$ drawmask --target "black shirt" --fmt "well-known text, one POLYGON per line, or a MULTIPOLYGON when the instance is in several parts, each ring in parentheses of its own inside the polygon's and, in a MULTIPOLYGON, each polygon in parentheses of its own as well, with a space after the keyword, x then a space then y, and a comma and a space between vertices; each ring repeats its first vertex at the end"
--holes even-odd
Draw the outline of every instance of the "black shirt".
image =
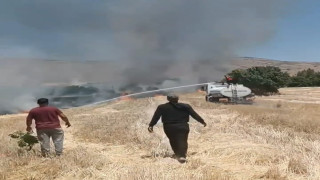
POLYGON ((203 124, 204 120, 196 113, 190 105, 181 103, 173 103, 167 102, 169 103, 163 104, 158 106, 149 125, 149 126, 153 126, 157 123, 161 116, 163 124, 187 123, 189 120, 189 116, 191 115, 194 119, 203 124))

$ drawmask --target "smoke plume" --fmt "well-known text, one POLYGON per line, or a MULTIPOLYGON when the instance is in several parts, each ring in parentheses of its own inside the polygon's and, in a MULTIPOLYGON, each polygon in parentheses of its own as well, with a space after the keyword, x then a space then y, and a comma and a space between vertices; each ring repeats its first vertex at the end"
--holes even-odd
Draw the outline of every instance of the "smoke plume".
MULTIPOLYGON (((0 86, 4 89, 8 86, 22 89, 17 93, 2 93, 0 96, 17 96, 25 97, 24 91, 21 87, 27 87, 28 94, 35 97, 34 90, 47 83, 63 83, 70 84, 76 82, 104 83, 114 87, 124 87, 130 85, 161 85, 165 80, 178 79, 177 84, 197 83, 201 81, 207 81, 220 80, 221 76, 229 71, 228 64, 236 56, 235 51, 265 42, 276 32, 277 20, 285 9, 286 0, 270 0, 266 1, 252 0, 150 0, 114 0, 96 1, 74 0, 65 1, 61 0, 52 1, 46 0, 1 1, 0 9, 1 13, 0 18, 0 53, 1 62, 0 73, 0 86)), ((0 101, 1 107, 9 106, 9 102, 0 101)))

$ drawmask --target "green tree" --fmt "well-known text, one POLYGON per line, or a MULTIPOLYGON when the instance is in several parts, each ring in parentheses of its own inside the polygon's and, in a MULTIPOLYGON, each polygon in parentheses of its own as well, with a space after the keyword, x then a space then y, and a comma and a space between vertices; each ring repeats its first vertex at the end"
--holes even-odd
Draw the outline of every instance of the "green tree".
POLYGON ((237 69, 228 74, 230 76, 238 83, 242 84, 250 88, 255 94, 262 95, 266 95, 274 93, 278 93, 278 89, 286 86, 290 78, 289 74, 285 72, 282 72, 280 68, 271 66, 260 66, 258 67, 253 67, 243 70, 245 69, 237 69))
POLYGON ((295 76, 291 77, 291 79, 289 83, 288 84, 289 87, 305 87, 320 86, 320 73, 318 72, 313 71, 315 70, 308 68, 310 69, 303 70, 298 72, 295 76))

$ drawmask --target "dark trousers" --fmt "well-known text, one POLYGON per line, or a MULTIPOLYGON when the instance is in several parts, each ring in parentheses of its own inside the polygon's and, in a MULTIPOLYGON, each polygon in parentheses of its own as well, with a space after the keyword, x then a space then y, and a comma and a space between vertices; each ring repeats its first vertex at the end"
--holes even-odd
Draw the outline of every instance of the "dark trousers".
POLYGON ((186 157, 188 146, 188 141, 187 143, 189 131, 189 125, 186 123, 180 123, 178 124, 164 124, 164 131, 167 136, 169 139, 171 147, 174 152, 176 156, 181 157, 186 157))

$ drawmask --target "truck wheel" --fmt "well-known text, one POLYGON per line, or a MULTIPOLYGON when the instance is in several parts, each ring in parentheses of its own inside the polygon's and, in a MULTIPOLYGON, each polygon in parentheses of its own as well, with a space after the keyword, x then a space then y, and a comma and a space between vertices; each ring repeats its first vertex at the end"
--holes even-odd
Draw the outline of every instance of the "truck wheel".
POLYGON ((212 97, 208 98, 209 102, 217 102, 216 98, 212 97))

